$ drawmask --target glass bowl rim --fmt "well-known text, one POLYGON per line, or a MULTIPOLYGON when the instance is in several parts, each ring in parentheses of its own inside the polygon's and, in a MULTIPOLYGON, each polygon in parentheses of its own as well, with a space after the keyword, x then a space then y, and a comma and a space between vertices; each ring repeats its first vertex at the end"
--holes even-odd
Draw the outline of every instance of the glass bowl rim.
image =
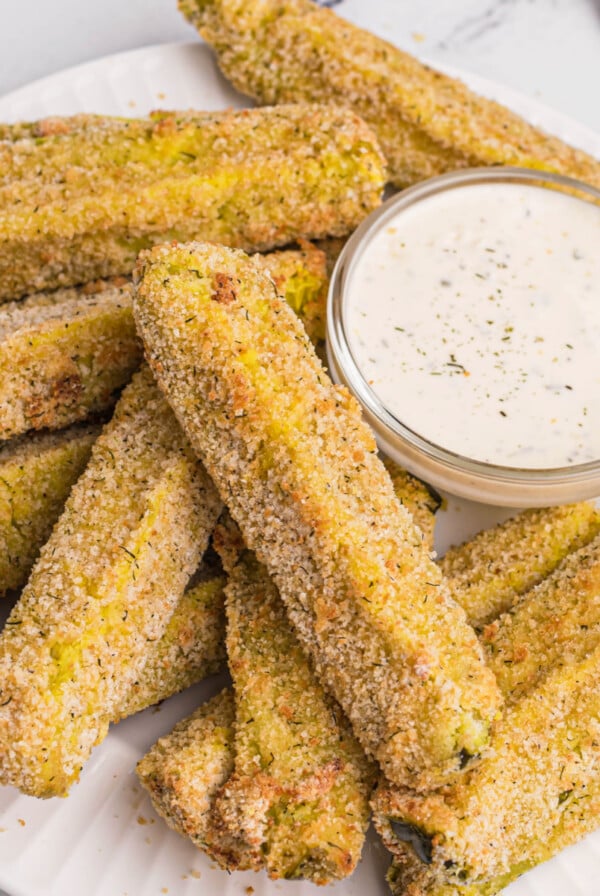
POLYGON ((344 327, 343 304, 345 289, 354 265, 373 237, 392 216, 424 199, 455 188, 485 183, 523 183, 541 188, 561 188, 561 192, 582 193, 600 205, 600 189, 571 177, 539 170, 508 166, 461 169, 434 177, 402 190, 385 201, 360 224, 343 247, 331 275, 327 303, 327 348, 330 366, 381 428, 388 443, 399 442, 447 469, 483 480, 526 486, 577 483, 600 475, 600 458, 581 464, 544 468, 512 466, 481 461, 452 451, 425 438, 407 426, 387 409, 368 384, 351 354, 344 327))

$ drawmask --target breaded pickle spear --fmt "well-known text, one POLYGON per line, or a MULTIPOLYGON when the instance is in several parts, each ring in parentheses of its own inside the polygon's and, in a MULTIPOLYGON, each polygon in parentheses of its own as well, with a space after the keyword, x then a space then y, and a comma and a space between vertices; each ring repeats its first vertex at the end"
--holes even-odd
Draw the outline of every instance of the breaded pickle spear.
POLYGON ((353 112, 317 106, 283 106, 275 108, 211 113, 158 113, 147 119, 126 119, 81 115, 63 121, 62 128, 53 127, 47 135, 39 122, 40 137, 20 136, 0 143, 0 299, 5 301, 32 292, 131 272, 140 249, 167 240, 201 238, 260 252, 302 238, 337 236, 348 233, 379 204, 385 176, 383 159, 372 131, 353 112))
POLYGON ((460 608, 446 594, 442 578, 408 512, 399 503, 356 402, 329 381, 300 323, 255 263, 241 252, 196 242, 187 246, 159 247, 141 256, 134 311, 150 363, 180 422, 227 503, 246 540, 273 577, 305 649, 312 655, 319 678, 344 708, 364 749, 379 760, 391 780, 427 787, 457 769, 484 747, 500 698, 492 676, 483 663, 481 649, 460 608))
POLYGON ((47 540, 73 485, 89 460, 92 446, 100 430, 100 425, 78 425, 57 433, 44 433, 9 443, 0 448, 0 598, 8 591, 20 589, 27 579, 32 566, 42 546, 47 540))
MULTIPOLYGON (((215 816, 210 810, 217 792, 229 777, 234 768, 234 722, 235 710, 232 691, 224 691, 185 720, 178 724, 170 735, 161 739, 138 764, 138 774, 143 785, 149 792, 156 809, 171 827, 180 833, 191 838, 198 847, 207 850, 206 833, 210 830, 211 840, 215 840, 215 816)), ((240 546, 233 544, 231 537, 223 539, 220 525, 219 550, 230 567, 236 564, 240 546)), ((237 859, 249 860, 247 854, 240 856, 240 849, 248 849, 248 845, 239 838, 229 837, 228 842, 229 850, 237 848, 237 859)), ((156 691, 148 694, 146 705, 156 702, 156 691)), ((404 482, 398 477, 394 482, 399 488, 404 482)), ((183 611, 185 595, 180 605, 183 611)), ((177 608, 174 615, 182 615, 177 608)), ((194 630, 199 627, 195 621, 194 630)))
POLYGON ((395 493, 399 499, 410 513, 423 535, 425 543, 429 549, 433 550, 434 538, 435 514, 441 505, 442 499, 433 488, 409 473, 392 460, 385 456, 383 463, 390 476, 395 493))
POLYGON ((157 703, 186 688, 220 669, 225 660, 224 576, 211 574, 207 570, 208 578, 189 587, 180 598, 161 638, 149 648, 146 662, 113 720, 117 721, 157 703))
MULTIPOLYGON (((337 703, 323 691, 293 630, 277 590, 265 568, 241 543, 242 553, 234 560, 235 540, 239 541, 239 533, 233 532, 234 547, 226 546, 222 560, 230 578, 226 588, 227 650, 234 687, 236 711, 234 771, 217 796, 207 838, 210 855, 231 870, 239 867, 239 849, 227 849, 233 839, 244 843, 243 867, 266 868, 272 878, 305 878, 321 885, 350 875, 359 861, 370 814, 369 799, 375 777, 374 765, 366 759, 337 703)), ((215 546, 229 537, 219 525, 215 537, 215 546)))
POLYGON ((533 858, 517 863, 507 873, 465 885, 437 881, 430 871, 417 859, 407 854, 401 859, 394 858, 387 875, 387 879, 394 896, 495 896, 516 879, 535 866, 550 859, 562 850, 576 842, 597 828, 600 811, 600 778, 596 777, 585 789, 585 794, 579 799, 564 799, 565 807, 557 824, 543 840, 534 840, 529 848, 533 858))
POLYGON ((567 174, 600 187, 600 161, 537 129, 507 108, 475 94, 459 81, 435 71, 402 50, 307 0, 179 0, 179 9, 216 51, 220 68, 236 88, 263 103, 327 101, 337 107, 350 107, 372 125, 387 158, 391 181, 399 188, 450 170, 484 165, 515 165, 567 174))
POLYGON ((21 302, 13 302, 0 307, 0 441, 33 429, 57 429, 113 407, 120 390, 129 380, 141 362, 142 351, 131 313, 131 284, 101 282, 79 289, 64 289, 51 294, 35 295, 21 302))
MULTIPOLYGON (((556 849, 583 836, 598 825, 597 813, 588 814, 586 803, 590 790, 596 794, 593 807, 597 808, 600 749, 600 646, 580 661, 554 668, 540 685, 507 709, 496 730, 491 753, 447 793, 435 792, 425 796, 398 789, 381 792, 376 805, 378 812, 394 820, 395 837, 417 843, 418 855, 428 867, 433 882, 458 884, 473 883, 515 873, 516 867, 523 870, 549 858, 547 845, 551 839, 556 849), (562 815, 571 804, 576 804, 568 825, 562 815)), ((388 845, 395 849, 394 841, 387 837, 388 845)))
POLYGON ((74 487, 63 512, 0 636, 0 781, 37 796, 65 795, 94 745, 103 738, 147 660, 149 643, 160 637, 205 548, 221 504, 206 473, 197 461, 146 367, 123 393, 112 419, 94 445, 90 462, 74 487))
POLYGON ((552 572, 569 553, 590 542, 600 531, 600 513, 591 503, 582 503, 524 511, 491 529, 482 531, 464 544, 449 549, 440 562, 442 571, 447 578, 455 598, 465 610, 471 624, 478 628, 510 609, 519 597, 552 572))
MULTIPOLYGON (((128 382, 141 360, 142 348, 136 333, 131 310, 131 283, 122 279, 118 281, 98 281, 80 287, 39 294, 0 307, 0 440, 34 429, 60 427, 84 418, 94 411, 103 411, 112 407, 121 388, 128 382)), ((281 294, 301 318, 313 340, 318 342, 324 338, 325 305, 328 285, 327 262, 323 252, 304 240, 300 249, 276 251, 265 256, 257 255, 255 260, 265 266, 281 294)))
POLYGON ((591 543, 568 555, 556 570, 525 595, 508 613, 504 614, 484 629, 481 639, 487 654, 489 664, 507 701, 513 704, 534 689, 552 668, 580 661, 600 642, 600 535, 591 543))
POLYGON ((490 666, 506 699, 507 710, 492 740, 490 754, 453 786, 425 797, 382 785, 374 801, 376 824, 389 848, 408 866, 405 876, 412 875, 416 880, 458 883, 464 880, 515 877, 597 826, 597 811, 600 788, 598 765, 600 757, 600 708, 597 688, 600 683, 600 535, 589 545, 568 556, 554 572, 486 630, 490 666), (432 865, 427 872, 415 865, 415 856, 432 865), (590 790, 596 795, 588 806, 590 790), (415 847, 411 853, 406 840, 415 847))
MULTIPOLYGON (((189 587, 180 600, 162 637, 150 650, 147 663, 119 713, 120 718, 142 710, 166 698, 216 671, 225 659, 224 578, 203 562, 200 574, 202 581, 189 587)), ((426 486, 396 466, 393 482, 396 495, 410 510, 416 498, 419 503, 417 508, 425 519, 425 507, 420 503, 429 493, 426 486)))
POLYGON ((149 794, 155 809, 165 820, 168 825, 182 835, 190 837, 196 846, 202 849, 206 848, 205 835, 214 798, 233 770, 234 758, 234 727, 235 707, 232 690, 226 688, 173 728, 170 734, 158 740, 138 764, 136 770, 140 781, 149 794))

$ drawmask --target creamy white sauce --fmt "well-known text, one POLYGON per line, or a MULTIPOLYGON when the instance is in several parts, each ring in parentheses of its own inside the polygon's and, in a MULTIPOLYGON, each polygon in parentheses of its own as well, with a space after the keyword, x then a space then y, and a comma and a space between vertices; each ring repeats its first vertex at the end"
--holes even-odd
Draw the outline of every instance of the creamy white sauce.
POLYGON ((480 184, 455 189, 427 198, 400 212, 376 233, 354 265, 343 306, 344 326, 355 363, 383 405, 413 432, 448 450, 479 461, 515 467, 548 469, 600 459, 600 208, 560 192, 516 184, 480 184))

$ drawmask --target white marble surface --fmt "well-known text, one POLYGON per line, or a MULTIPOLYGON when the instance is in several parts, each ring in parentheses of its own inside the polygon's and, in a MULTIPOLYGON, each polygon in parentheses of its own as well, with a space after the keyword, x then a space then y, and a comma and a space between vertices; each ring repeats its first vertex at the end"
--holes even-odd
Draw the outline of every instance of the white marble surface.
MULTIPOLYGON (((332 0, 339 13, 418 54, 467 69, 520 90, 600 131, 600 0, 414 0, 332 0)), ((105 0, 95 3, 83 3, 79 0, 35 0, 25 3, 14 0, 0 0, 0 95, 37 78, 83 61, 147 44, 190 39, 194 34, 177 12, 175 0, 105 0)))

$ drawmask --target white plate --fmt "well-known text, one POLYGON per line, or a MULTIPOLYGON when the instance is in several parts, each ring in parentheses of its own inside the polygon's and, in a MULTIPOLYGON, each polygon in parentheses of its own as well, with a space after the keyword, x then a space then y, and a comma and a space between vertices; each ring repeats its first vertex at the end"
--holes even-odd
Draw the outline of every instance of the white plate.
MULTIPOLYGON (((37 801, 9 788, 0 789, 0 885, 12 896, 147 896, 221 893, 225 896, 253 892, 258 896, 309 896, 316 891, 309 883, 271 883, 263 874, 223 874, 185 840, 170 832, 153 811, 134 774, 135 763, 153 742, 218 689, 223 679, 214 678, 114 728, 88 764, 68 800, 37 801)), ((139 116, 156 107, 215 109, 249 104, 221 78, 207 47, 198 43, 151 47, 103 59, 51 76, 0 99, 0 120, 34 119, 50 114, 71 114, 80 111, 139 116)), ((600 831, 513 884, 506 892, 509 896, 598 896, 600 876, 600 831)), ((465 73, 462 77, 475 89, 496 98, 548 130, 600 156, 600 138, 586 128, 524 96, 465 73)), ((439 516, 439 549, 507 515, 507 511, 451 500, 447 511, 439 516)), ((370 837, 361 866, 351 879, 332 888, 341 896, 380 896, 389 893, 383 879, 388 857, 374 837, 370 837)))

